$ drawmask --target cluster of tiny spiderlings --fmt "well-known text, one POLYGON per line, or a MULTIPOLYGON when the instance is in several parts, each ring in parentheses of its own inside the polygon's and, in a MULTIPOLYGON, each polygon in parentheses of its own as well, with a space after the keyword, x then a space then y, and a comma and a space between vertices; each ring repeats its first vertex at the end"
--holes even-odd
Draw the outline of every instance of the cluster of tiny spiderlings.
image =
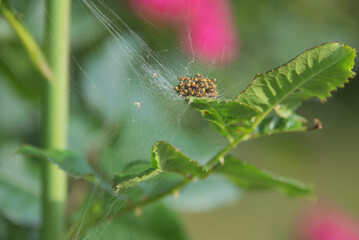
POLYGON ((217 86, 215 78, 211 80, 207 76, 206 78, 202 77, 199 73, 192 77, 178 77, 179 82, 180 81, 178 85, 174 86, 174 90, 182 97, 188 97, 190 96, 202 98, 213 98, 215 99, 217 97, 218 93, 216 89, 217 86))

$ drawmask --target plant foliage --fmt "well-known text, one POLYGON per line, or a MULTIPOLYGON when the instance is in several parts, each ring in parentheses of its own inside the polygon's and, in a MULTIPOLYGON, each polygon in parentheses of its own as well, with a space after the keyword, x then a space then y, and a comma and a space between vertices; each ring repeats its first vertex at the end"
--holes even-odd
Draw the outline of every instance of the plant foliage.
POLYGON ((290 196, 295 196, 306 195, 312 192, 312 188, 307 185, 293 179, 282 177, 257 168, 232 156, 226 156, 224 164, 219 164, 214 168, 214 172, 223 174, 227 177, 233 182, 237 185, 244 189, 251 190, 274 189, 278 189, 290 196))
MULTIPOLYGON (((294 112, 306 99, 317 98, 323 102, 331 96, 331 92, 344 85, 355 74, 351 70, 354 64, 355 50, 341 43, 332 42, 307 50, 287 63, 271 71, 256 75, 251 84, 233 100, 220 100, 189 97, 187 101, 190 106, 201 113, 204 119, 208 120, 213 128, 229 140, 229 144, 221 151, 204 165, 199 164, 165 141, 157 141, 152 148, 151 162, 141 161, 131 163, 120 172, 115 174, 112 184, 115 197, 120 200, 119 211, 113 214, 115 216, 132 209, 135 209, 169 194, 176 193, 184 186, 197 178, 202 179, 212 174, 218 174, 223 175, 242 189, 250 190, 277 189, 290 196, 298 196, 307 195, 312 192, 312 187, 293 179, 279 176, 257 168, 228 154, 239 142, 252 138, 273 134, 308 130, 307 120, 294 112)), ((84 177, 94 173, 83 158, 73 152, 53 150, 44 150, 29 146, 24 146, 18 151, 25 155, 50 160, 66 171, 70 175, 77 177, 84 177)))

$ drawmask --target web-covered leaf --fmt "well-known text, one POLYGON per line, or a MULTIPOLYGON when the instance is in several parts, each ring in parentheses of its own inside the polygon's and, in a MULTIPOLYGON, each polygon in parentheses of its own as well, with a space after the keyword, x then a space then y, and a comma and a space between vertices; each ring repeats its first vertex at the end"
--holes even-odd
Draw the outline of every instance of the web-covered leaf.
POLYGON ((304 52, 286 64, 266 73, 258 74, 252 82, 236 99, 241 103, 247 104, 254 107, 260 111, 261 120, 270 112, 274 109, 282 117, 289 117, 301 104, 305 100, 314 97, 324 101, 331 96, 331 91, 335 90, 339 87, 343 87, 354 74, 351 70, 353 68, 355 55, 355 49, 349 47, 341 43, 331 42, 312 48, 304 52))
POLYGON ((331 92, 348 82, 348 78, 352 78, 355 74, 351 70, 354 64, 355 50, 343 44, 335 42, 331 42, 310 49, 304 52, 286 64, 268 72, 258 74, 249 86, 234 100, 219 100, 195 98, 190 97, 188 101, 191 107, 201 112, 203 117, 211 122, 211 126, 222 135, 227 137, 231 141, 241 134, 247 134, 254 130, 257 135, 278 133, 290 131, 302 131, 306 129, 305 123, 305 119, 295 114, 295 110, 301 105, 304 100, 314 97, 324 101, 331 96, 331 92), (278 116, 266 117, 273 109, 278 116))
POLYGON ((189 100, 190 106, 194 109, 200 111, 205 119, 210 121, 213 128, 223 135, 232 138, 237 135, 245 131, 246 122, 251 120, 258 115, 258 111, 254 108, 246 104, 240 103, 234 100, 214 100, 210 99, 190 98, 189 100))
POLYGON ((188 157, 166 142, 162 141, 157 141, 152 148, 151 161, 151 166, 145 162, 135 162, 126 167, 123 172, 115 176, 114 181, 115 195, 119 194, 132 195, 132 197, 139 194, 143 194, 146 188, 150 190, 150 186, 156 179, 160 179, 164 186, 156 189, 169 189, 187 179, 195 176, 198 177, 203 177, 207 175, 207 171, 199 164, 188 157), (162 179, 167 179, 166 182, 162 179), (173 181, 169 179, 171 177, 173 181), (140 187, 139 184, 143 184, 140 187))
POLYGON ((152 168, 159 169, 160 171, 177 173, 182 175, 186 177, 193 176, 203 177, 207 175, 207 171, 201 166, 196 162, 188 157, 166 142, 162 141, 157 141, 152 148, 151 161, 152 168))
POLYGON ((279 176, 257 168, 232 156, 227 156, 223 165, 218 165, 213 169, 214 173, 218 173, 222 174, 226 176, 232 181, 239 186, 244 189, 251 190, 274 189, 278 189, 286 194, 290 196, 298 196, 310 194, 312 191, 311 187, 296 180, 279 176))
POLYGON ((128 192, 129 187, 130 188, 135 187, 140 183, 144 181, 147 181, 161 173, 159 170, 151 167, 149 162, 141 161, 138 161, 131 163, 124 168, 122 172, 116 175, 113 182, 113 186, 116 190, 115 195, 119 193, 120 190, 124 189, 128 192))
POLYGON ((59 166, 62 169, 70 175, 74 177, 83 177, 88 176, 93 174, 92 170, 88 164, 85 158, 78 154, 74 152, 69 151, 53 150, 47 150, 28 145, 25 145, 18 150, 18 154, 19 153, 25 156, 48 160, 59 166))

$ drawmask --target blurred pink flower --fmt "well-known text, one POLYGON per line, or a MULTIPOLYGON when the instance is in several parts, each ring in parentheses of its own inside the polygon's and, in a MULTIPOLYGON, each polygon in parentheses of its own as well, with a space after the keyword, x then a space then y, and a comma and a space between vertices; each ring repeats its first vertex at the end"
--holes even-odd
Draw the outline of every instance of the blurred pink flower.
POLYGON ((327 206, 320 206, 315 208, 311 208, 304 213, 300 220, 297 231, 298 237, 299 240, 359 240, 359 222, 357 221, 347 214, 333 207, 327 206))
POLYGON ((224 65, 232 63, 238 55, 239 45, 238 34, 235 27, 228 0, 131 0, 131 5, 136 14, 158 26, 173 26, 180 31, 182 44, 185 51, 199 61, 206 64, 219 65, 224 65))

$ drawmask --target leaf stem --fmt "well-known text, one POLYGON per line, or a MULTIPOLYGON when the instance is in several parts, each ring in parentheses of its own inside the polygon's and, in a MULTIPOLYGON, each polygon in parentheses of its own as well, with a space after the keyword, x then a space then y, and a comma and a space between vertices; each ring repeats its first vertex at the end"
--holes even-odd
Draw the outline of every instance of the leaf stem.
MULTIPOLYGON (((65 150, 67 146, 68 110, 69 97, 68 82, 69 48, 69 31, 70 9, 70 0, 47 0, 46 5, 47 12, 46 17, 46 25, 44 37, 44 47, 48 61, 54 75, 54 81, 45 83, 43 101, 43 144, 46 149, 57 150, 65 150)), ((43 201, 42 212, 43 216, 42 235, 42 240, 59 240, 63 238, 65 227, 65 206, 67 198, 67 176, 65 172, 50 162, 45 161, 43 172, 43 191, 42 195, 43 201)))
POLYGON ((18 19, 17 19, 13 13, 8 7, 6 2, 0 2, 0 12, 8 22, 20 40, 28 54, 32 62, 37 70, 42 74, 45 79, 49 81, 53 81, 54 77, 50 67, 46 60, 45 56, 40 47, 18 19))
POLYGON ((205 166, 207 169, 211 169, 214 165, 216 163, 230 151, 238 145, 247 135, 240 135, 240 136, 233 140, 227 147, 222 150, 207 162, 205 166))

